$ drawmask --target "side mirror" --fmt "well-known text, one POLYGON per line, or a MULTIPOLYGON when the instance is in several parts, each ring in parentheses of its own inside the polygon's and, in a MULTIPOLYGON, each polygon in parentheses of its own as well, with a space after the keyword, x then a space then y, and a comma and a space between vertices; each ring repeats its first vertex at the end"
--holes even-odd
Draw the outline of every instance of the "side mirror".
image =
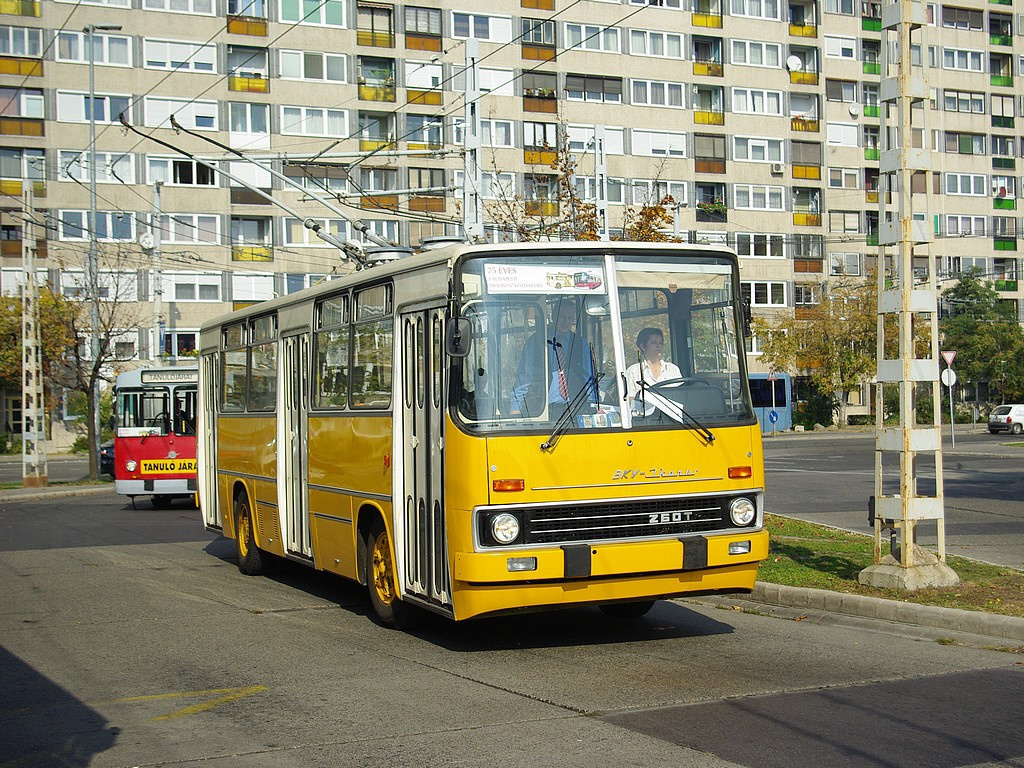
POLYGON ((111 416, 108 421, 107 426, 111 430, 115 429, 117 425, 117 421, 116 416, 111 416))
POLYGON ((744 338, 750 338, 752 335, 752 318, 751 307, 749 301, 743 299, 742 304, 742 312, 743 332, 744 338))
POLYGON ((454 358, 463 358, 469 354, 472 337, 472 328, 470 320, 464 317, 457 317, 450 320, 447 327, 446 340, 447 353, 454 358))

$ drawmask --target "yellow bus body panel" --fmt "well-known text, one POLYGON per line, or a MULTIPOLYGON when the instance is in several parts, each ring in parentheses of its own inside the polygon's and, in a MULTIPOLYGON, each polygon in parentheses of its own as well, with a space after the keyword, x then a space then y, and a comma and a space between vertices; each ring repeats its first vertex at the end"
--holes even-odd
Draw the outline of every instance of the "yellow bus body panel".
POLYGON ((217 484, 220 507, 223 511, 223 532, 226 537, 235 538, 235 527, 233 502, 235 489, 241 484, 245 488, 254 517, 254 537, 259 548, 275 554, 284 555, 284 550, 278 514, 276 485, 277 465, 276 422, 273 413, 266 416, 239 416, 223 415, 218 419, 217 436, 217 484))

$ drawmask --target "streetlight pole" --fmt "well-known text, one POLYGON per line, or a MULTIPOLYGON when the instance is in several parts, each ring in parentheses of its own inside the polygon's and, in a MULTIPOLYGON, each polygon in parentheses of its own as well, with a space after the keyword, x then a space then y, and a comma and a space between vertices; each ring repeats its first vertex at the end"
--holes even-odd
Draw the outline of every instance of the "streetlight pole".
MULTIPOLYGON (((89 98, 88 108, 89 116, 89 189, 90 196, 89 243, 88 258, 86 264, 86 278, 88 295, 91 303, 91 340, 92 364, 94 368, 98 365, 99 351, 98 266, 97 239, 96 145, 94 59, 94 36, 96 31, 119 31, 122 25, 114 24, 90 24, 85 27, 88 64, 89 98)), ((91 425, 93 432, 93 441, 91 452, 95 458, 97 474, 99 469, 100 426, 99 419, 99 397, 98 378, 93 372, 90 385, 90 400, 92 407, 91 425)))

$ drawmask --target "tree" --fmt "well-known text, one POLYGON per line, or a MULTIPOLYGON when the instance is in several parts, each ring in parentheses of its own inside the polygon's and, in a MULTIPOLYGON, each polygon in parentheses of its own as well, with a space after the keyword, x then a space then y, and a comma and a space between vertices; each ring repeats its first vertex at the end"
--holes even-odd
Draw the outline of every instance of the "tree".
POLYGON ((974 271, 962 275, 957 283, 943 292, 942 297, 947 312, 940 322, 943 349, 957 351, 956 369, 962 383, 976 383, 986 382, 999 393, 1000 399, 1014 401, 1024 398, 1024 331, 1017 321, 1014 304, 1001 300, 989 281, 985 281, 974 271))
POLYGON ((795 370, 807 375, 819 390, 834 396, 840 425, 846 424, 846 408, 850 392, 874 375, 876 366, 877 317, 877 291, 871 278, 864 282, 844 281, 829 285, 820 303, 801 309, 797 315, 773 318, 757 317, 753 320, 754 333, 762 340, 762 362, 776 370, 795 370))

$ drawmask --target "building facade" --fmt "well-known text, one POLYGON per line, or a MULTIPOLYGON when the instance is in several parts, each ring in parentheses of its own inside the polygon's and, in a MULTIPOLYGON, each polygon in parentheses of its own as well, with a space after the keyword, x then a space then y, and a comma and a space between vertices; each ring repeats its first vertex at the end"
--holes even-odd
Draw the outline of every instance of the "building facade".
MULTIPOLYGON (((95 229, 101 297, 135 308, 117 337, 124 363, 158 357, 173 361, 193 354, 200 323, 235 306, 290 292, 354 267, 337 248, 319 240, 303 220, 311 219, 343 240, 363 239, 352 221, 401 246, 461 232, 463 184, 480 184, 488 236, 501 238, 502 209, 514 200, 524 215, 542 220, 560 216, 555 151, 564 144, 575 158, 577 191, 586 199, 606 198, 609 229, 620 228, 627 209, 672 195, 673 229, 686 240, 728 243, 742 256, 742 280, 755 314, 792 313, 819 302, 831 279, 865 277, 879 254, 879 160, 884 142, 879 90, 888 54, 880 3, 869 0, 499 0, 484 4, 444 0, 413 5, 347 0, 0 0, 0 209, 3 245, 0 290, 18 291, 26 216, 36 221, 37 265, 51 283, 71 297, 86 293, 85 266, 95 229), (479 179, 466 177, 463 153, 468 40, 476 40, 482 147, 479 179), (91 174, 95 174, 96 222, 90 225, 91 174), (90 118, 95 121, 95 168, 90 150, 90 118), (33 190, 33 212, 24 209, 23 191, 33 190), (198 156, 235 178, 213 171, 198 156)), ((919 211, 935 237, 929 252, 942 279, 978 267, 1024 318, 1020 273, 1017 157, 1024 157, 1024 0, 958 0, 958 4, 922 3, 926 20, 910 53, 928 85, 925 129, 914 131, 913 144, 932 150, 933 169, 915 180, 919 211)), ((759 371, 757 338, 749 345, 751 371, 759 371)))

